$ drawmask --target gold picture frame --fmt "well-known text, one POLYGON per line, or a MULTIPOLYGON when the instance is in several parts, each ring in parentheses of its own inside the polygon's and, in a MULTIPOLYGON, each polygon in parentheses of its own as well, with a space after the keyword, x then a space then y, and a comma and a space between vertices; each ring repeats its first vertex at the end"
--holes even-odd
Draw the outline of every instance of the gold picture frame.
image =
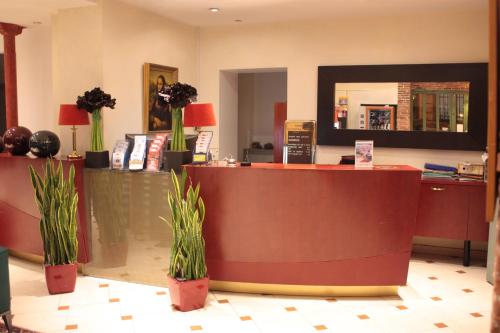
POLYGON ((160 132, 167 132, 171 130, 171 118, 169 106, 158 100, 157 90, 161 88, 161 85, 174 83, 178 81, 178 68, 160 65, 149 63, 145 63, 143 67, 143 133, 160 132))

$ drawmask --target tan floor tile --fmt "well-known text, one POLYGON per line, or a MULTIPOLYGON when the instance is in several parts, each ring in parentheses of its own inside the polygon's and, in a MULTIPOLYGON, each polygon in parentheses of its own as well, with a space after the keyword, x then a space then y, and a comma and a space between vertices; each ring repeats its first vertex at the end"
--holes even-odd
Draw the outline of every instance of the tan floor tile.
POLYGON ((361 320, 365 320, 370 318, 369 316, 365 314, 360 314, 362 315, 357 315, 357 317, 361 320))
POLYGON ((78 329, 78 325, 76 324, 69 324, 71 325, 66 325, 65 328, 65 330, 74 330, 78 329))
POLYGON ((298 310, 294 307, 285 307, 285 310, 289 312, 297 311, 298 310))
POLYGON ((439 323, 434 323, 435 326, 439 328, 444 328, 448 327, 447 325, 441 322, 439 323))
POLYGON ((196 331, 203 330, 202 326, 200 325, 196 325, 194 326, 190 326, 190 328, 192 331, 196 331))
POLYGON ((251 316, 240 316, 240 320, 243 321, 247 321, 252 320, 251 316))
POLYGON ((483 315, 479 313, 475 312, 476 313, 470 313, 471 316, 478 318, 479 317, 483 317, 483 315))
POLYGON ((58 309, 60 311, 69 310, 70 308, 70 306, 66 305, 62 306, 59 306, 58 309))
POLYGON ((317 331, 326 330, 327 330, 327 327, 324 325, 315 325, 314 327, 317 331))

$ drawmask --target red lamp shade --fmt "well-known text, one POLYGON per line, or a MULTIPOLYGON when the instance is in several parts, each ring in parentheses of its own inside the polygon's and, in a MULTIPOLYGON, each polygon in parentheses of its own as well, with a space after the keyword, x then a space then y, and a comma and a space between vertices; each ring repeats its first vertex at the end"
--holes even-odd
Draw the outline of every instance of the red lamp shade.
POLYGON ((195 104, 191 103, 186 106, 184 110, 184 127, 193 127, 214 126, 216 125, 215 114, 214 116, 213 105, 210 103, 203 103, 195 104))
POLYGON ((76 104, 60 104, 59 120, 58 125, 88 125, 89 123, 88 112, 83 109, 78 109, 76 104))

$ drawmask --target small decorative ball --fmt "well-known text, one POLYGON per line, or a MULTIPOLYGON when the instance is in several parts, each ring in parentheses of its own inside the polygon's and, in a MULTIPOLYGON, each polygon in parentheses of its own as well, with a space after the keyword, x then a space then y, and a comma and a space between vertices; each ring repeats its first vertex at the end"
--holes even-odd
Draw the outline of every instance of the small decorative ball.
POLYGON ((31 153, 38 157, 48 157, 55 156, 58 152, 60 148, 60 141, 58 137, 55 133, 46 130, 42 130, 34 133, 31 137, 29 141, 29 146, 31 153))
POLYGON ((24 127, 20 126, 16 126, 8 129, 3 135, 3 139, 6 150, 13 155, 25 155, 29 150, 29 140, 32 134, 30 130, 24 127))

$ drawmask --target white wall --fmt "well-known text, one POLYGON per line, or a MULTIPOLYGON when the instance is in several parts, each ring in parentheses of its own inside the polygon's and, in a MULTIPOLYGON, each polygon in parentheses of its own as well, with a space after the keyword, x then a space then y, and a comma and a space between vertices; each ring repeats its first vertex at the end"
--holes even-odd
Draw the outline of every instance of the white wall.
POLYGON ((105 0, 103 4, 103 39, 102 43, 103 65, 103 82, 104 90, 118 100, 114 110, 105 110, 104 115, 104 131, 105 147, 111 151, 117 139, 123 139, 125 133, 141 133, 143 129, 143 63, 152 63, 179 68, 179 81, 198 87, 198 32, 196 28, 170 21, 165 18, 113 0, 105 0))
MULTIPOLYGON (((78 96, 95 87, 102 86, 102 21, 101 10, 99 6, 62 10, 52 17, 52 69, 53 91, 52 118, 58 128, 62 145, 60 154, 65 155, 71 152, 72 140, 70 126, 58 126, 57 122, 60 104, 75 104, 78 96)), ((90 148, 90 126, 78 126, 77 139, 77 149, 81 155, 90 148)))
MULTIPOLYGON (((317 65, 391 64, 467 62, 486 62, 488 58, 488 12, 455 12, 451 9, 443 13, 428 13, 424 16, 418 15, 409 16, 349 18, 312 22, 296 22, 254 25, 237 25, 230 27, 210 27, 200 29, 200 92, 204 99, 212 101, 218 110, 220 92, 217 85, 213 84, 217 79, 220 70, 229 70, 284 67, 288 69, 288 119, 316 119, 317 87, 317 65)), ((376 147, 375 163, 387 163, 408 164, 421 167, 426 160, 454 164, 460 160, 480 161, 480 154, 474 152, 385 149, 376 147)), ((352 148, 334 147, 319 147, 317 163, 338 163, 341 154, 352 153, 352 148)), ((221 134, 220 140, 215 137, 221 144, 227 139, 221 134)))
POLYGON ((18 91, 18 115, 19 125, 29 128, 33 133, 40 130, 49 130, 57 132, 55 115, 52 105, 52 50, 51 46, 52 40, 50 25, 43 26, 37 26, 24 29, 22 33, 16 37, 16 52, 18 91))

